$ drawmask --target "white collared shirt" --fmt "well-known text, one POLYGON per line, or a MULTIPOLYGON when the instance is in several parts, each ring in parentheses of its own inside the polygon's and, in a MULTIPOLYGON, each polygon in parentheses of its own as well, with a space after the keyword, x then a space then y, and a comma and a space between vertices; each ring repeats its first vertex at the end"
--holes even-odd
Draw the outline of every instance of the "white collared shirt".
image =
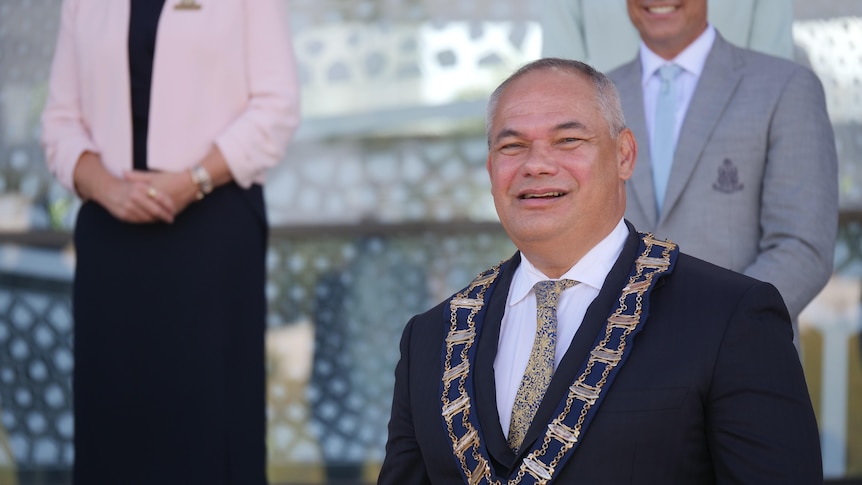
MULTIPOLYGON (((539 271, 521 254, 521 264, 515 270, 509 291, 505 311, 502 320, 497 354, 494 364, 497 406, 503 432, 507 435, 516 394, 528 362, 536 332, 537 322, 535 293, 532 288, 537 282, 551 279, 539 271)), ((558 301, 558 315, 555 368, 559 365, 582 321, 588 307, 599 293, 605 279, 618 258, 629 232, 622 218, 612 232, 594 247, 560 278, 576 280, 580 283, 564 291, 558 301)))
POLYGON ((669 61, 662 58, 652 51, 641 41, 640 46, 640 57, 642 66, 642 86, 647 129, 651 140, 653 136, 653 128, 658 94, 661 82, 657 72, 663 65, 673 63, 681 67, 682 71, 677 79, 678 84, 674 136, 675 144, 678 139, 680 130, 686 113, 709 53, 716 37, 716 32, 711 23, 704 32, 692 43, 673 59, 669 61))

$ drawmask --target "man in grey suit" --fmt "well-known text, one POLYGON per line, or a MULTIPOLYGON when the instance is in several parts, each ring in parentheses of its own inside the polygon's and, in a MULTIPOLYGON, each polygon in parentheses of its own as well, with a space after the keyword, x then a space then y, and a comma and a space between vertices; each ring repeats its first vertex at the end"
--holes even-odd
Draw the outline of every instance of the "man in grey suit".
POLYGON ((707 0, 627 0, 628 13, 642 40, 638 58, 608 73, 620 92, 626 118, 643 150, 627 189, 629 203, 625 215, 636 227, 673 240, 693 255, 771 283, 779 289, 794 320, 823 287, 832 273, 838 211, 836 150, 821 83, 813 72, 798 64, 731 45, 707 21, 707 0), (663 71, 674 72, 665 82, 659 76, 663 71))

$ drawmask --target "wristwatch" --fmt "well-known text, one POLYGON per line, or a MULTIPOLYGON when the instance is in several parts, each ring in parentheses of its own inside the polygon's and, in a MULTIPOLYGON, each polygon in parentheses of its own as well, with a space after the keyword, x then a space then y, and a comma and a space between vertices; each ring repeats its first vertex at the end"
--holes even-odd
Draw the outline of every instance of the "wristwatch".
POLYGON ((194 182, 198 189, 196 197, 199 200, 203 199, 205 195, 207 195, 211 193, 213 189, 212 179, 208 171, 200 165, 196 165, 189 170, 193 182, 194 182))

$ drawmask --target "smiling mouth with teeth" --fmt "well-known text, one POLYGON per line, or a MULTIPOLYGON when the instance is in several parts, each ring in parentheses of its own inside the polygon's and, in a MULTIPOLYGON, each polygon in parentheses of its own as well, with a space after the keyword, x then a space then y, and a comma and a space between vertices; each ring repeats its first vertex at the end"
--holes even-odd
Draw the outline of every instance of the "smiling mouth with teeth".
POLYGON ((550 193, 536 194, 526 194, 521 197, 523 199, 547 198, 560 197, 564 195, 562 192, 548 192, 550 193))
POLYGON ((648 7, 647 9, 650 13, 659 14, 665 14, 670 13, 676 10, 677 6, 656 6, 654 7, 648 7))

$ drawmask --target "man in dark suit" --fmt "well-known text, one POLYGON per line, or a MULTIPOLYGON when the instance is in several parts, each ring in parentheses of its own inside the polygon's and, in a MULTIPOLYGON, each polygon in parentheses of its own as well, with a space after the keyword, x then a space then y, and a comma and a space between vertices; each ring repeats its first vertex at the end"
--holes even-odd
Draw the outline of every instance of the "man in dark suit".
POLYGON ((822 482, 819 437, 784 303, 775 287, 680 253, 675 245, 638 232, 623 220, 626 197, 625 183, 634 169, 638 145, 625 124, 615 87, 607 77, 578 61, 543 58, 518 70, 492 94, 488 108, 489 172, 494 200, 502 224, 519 251, 509 260, 479 275, 467 288, 407 324, 402 338, 385 460, 378 481, 379 485, 537 483, 583 484, 744 483, 808 484, 822 482))

